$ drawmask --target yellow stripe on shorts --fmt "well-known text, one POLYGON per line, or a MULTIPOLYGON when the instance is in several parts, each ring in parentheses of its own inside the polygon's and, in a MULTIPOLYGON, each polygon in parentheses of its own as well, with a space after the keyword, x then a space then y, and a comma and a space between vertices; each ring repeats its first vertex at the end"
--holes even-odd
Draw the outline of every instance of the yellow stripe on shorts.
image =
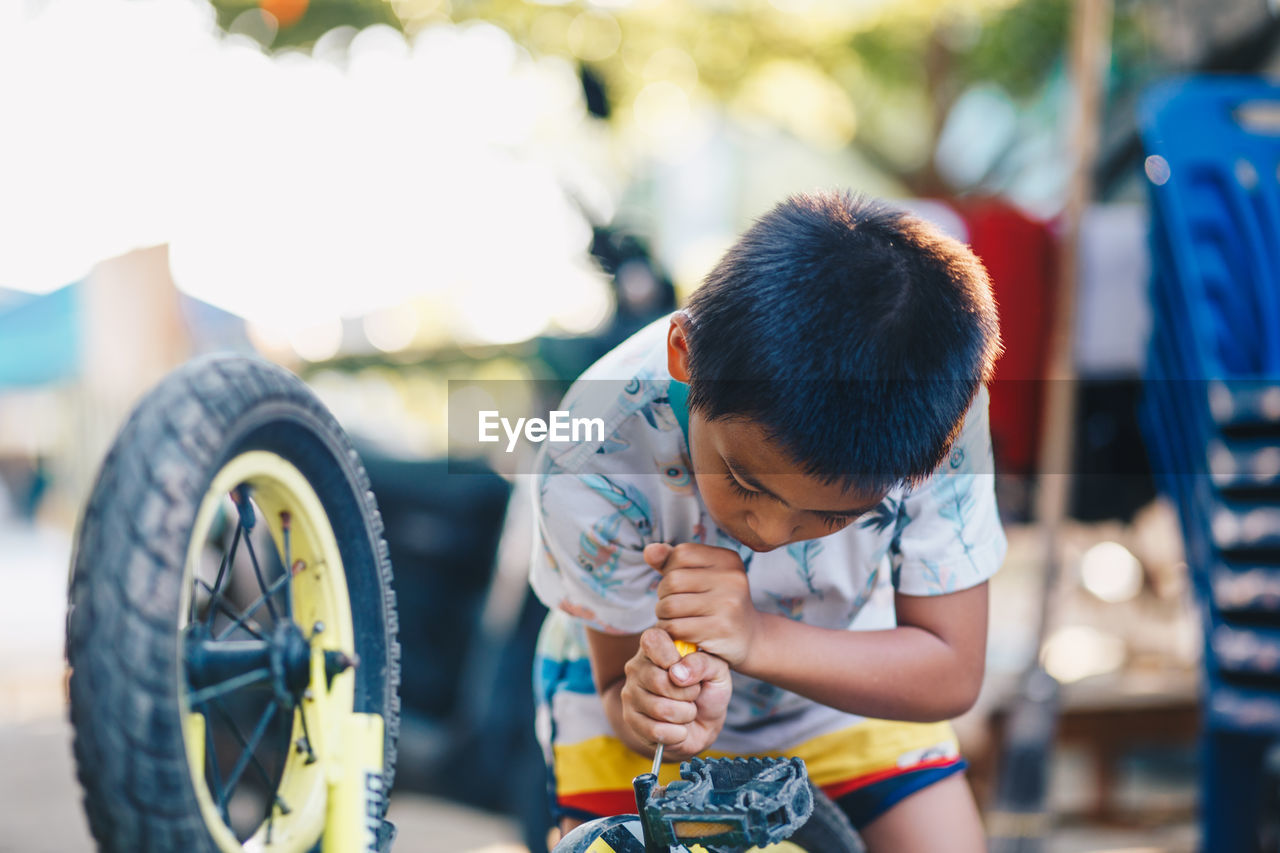
MULTIPOLYGON (((912 755, 938 746, 957 751, 955 735, 949 723, 908 723, 867 719, 857 725, 815 737, 784 751, 761 752, 756 754, 771 757, 800 757, 805 761, 810 778, 819 786, 832 785, 913 763, 912 755)), ((633 752, 614 736, 596 736, 574 744, 557 744, 554 749, 558 795, 565 796, 596 791, 630 789, 632 778, 651 770, 651 761, 633 752)), ((664 764, 659 775, 660 784, 666 784, 679 778, 678 763, 664 764)), ((705 758, 733 757, 724 753, 709 751, 700 755, 705 758)))

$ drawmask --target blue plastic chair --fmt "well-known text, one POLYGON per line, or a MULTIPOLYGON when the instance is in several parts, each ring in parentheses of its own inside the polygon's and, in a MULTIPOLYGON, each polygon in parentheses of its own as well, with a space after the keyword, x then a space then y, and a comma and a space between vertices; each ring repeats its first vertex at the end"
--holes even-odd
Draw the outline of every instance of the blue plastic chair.
POLYGON ((1253 850, 1259 825, 1264 755, 1280 736, 1280 454, 1280 87, 1254 77, 1204 77, 1167 80, 1146 92, 1138 111, 1150 179, 1153 328, 1140 418, 1158 485, 1177 505, 1197 602, 1203 615, 1205 657, 1202 819, 1204 849, 1215 851, 1253 850))

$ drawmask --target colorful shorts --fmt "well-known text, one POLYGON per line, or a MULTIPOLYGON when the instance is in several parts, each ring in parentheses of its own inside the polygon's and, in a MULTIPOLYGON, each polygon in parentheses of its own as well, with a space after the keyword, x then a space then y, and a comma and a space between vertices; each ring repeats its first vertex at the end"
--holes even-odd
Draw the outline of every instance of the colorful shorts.
MULTIPOLYGON (((949 723, 916 724, 867 719, 854 726, 816 737, 782 752, 761 752, 756 754, 774 756, 798 756, 805 761, 811 779, 848 814, 855 827, 863 827, 910 794, 965 769, 949 723)), ((636 812, 631 779, 650 770, 652 762, 630 750, 613 736, 598 736, 575 744, 556 744, 549 776, 553 812, 558 820, 563 817, 587 820, 609 815, 636 812)), ((678 778, 678 763, 664 764, 658 778, 663 785, 678 778)), ((730 757, 713 751, 704 753, 704 757, 730 757)))

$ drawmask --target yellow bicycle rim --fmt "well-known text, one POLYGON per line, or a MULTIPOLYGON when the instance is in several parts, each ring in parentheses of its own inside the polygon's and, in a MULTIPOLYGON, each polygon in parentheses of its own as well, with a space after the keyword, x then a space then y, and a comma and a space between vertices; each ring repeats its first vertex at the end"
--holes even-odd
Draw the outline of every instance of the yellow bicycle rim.
MULTIPOLYGON (((223 498, 242 485, 248 487, 280 555, 285 554, 284 529, 288 518, 293 575, 290 584, 293 620, 310 640, 310 684, 293 713, 291 745, 303 737, 301 714, 305 714, 313 760, 300 749, 289 749, 276 794, 290 806, 287 814, 273 807, 269 833, 266 819, 243 844, 224 821, 206 778, 206 715, 189 704, 183 655, 179 657, 179 679, 184 740, 193 788, 208 830, 223 853, 263 850, 307 853, 325 833, 331 785, 339 785, 346 773, 341 745, 368 715, 354 713, 355 669, 348 669, 328 679, 324 652, 340 652, 355 658, 354 630, 345 573, 333 529, 315 491, 296 467, 275 453, 254 450, 237 455, 216 474, 198 509, 184 569, 179 631, 186 630, 194 581, 206 540, 223 498)), ((381 760, 381 727, 376 732, 379 767, 381 760)))

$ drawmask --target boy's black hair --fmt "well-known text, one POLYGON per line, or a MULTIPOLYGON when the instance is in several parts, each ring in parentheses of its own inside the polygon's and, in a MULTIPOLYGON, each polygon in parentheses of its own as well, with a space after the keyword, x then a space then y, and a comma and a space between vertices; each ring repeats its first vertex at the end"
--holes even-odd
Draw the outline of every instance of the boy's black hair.
POLYGON ((689 405, 708 419, 743 418, 759 424, 807 474, 869 492, 924 481, 945 458, 979 385, 990 381, 1001 347, 996 310, 985 268, 967 247, 922 221, 888 205, 846 192, 794 195, 761 218, 727 252, 688 302, 689 405))

